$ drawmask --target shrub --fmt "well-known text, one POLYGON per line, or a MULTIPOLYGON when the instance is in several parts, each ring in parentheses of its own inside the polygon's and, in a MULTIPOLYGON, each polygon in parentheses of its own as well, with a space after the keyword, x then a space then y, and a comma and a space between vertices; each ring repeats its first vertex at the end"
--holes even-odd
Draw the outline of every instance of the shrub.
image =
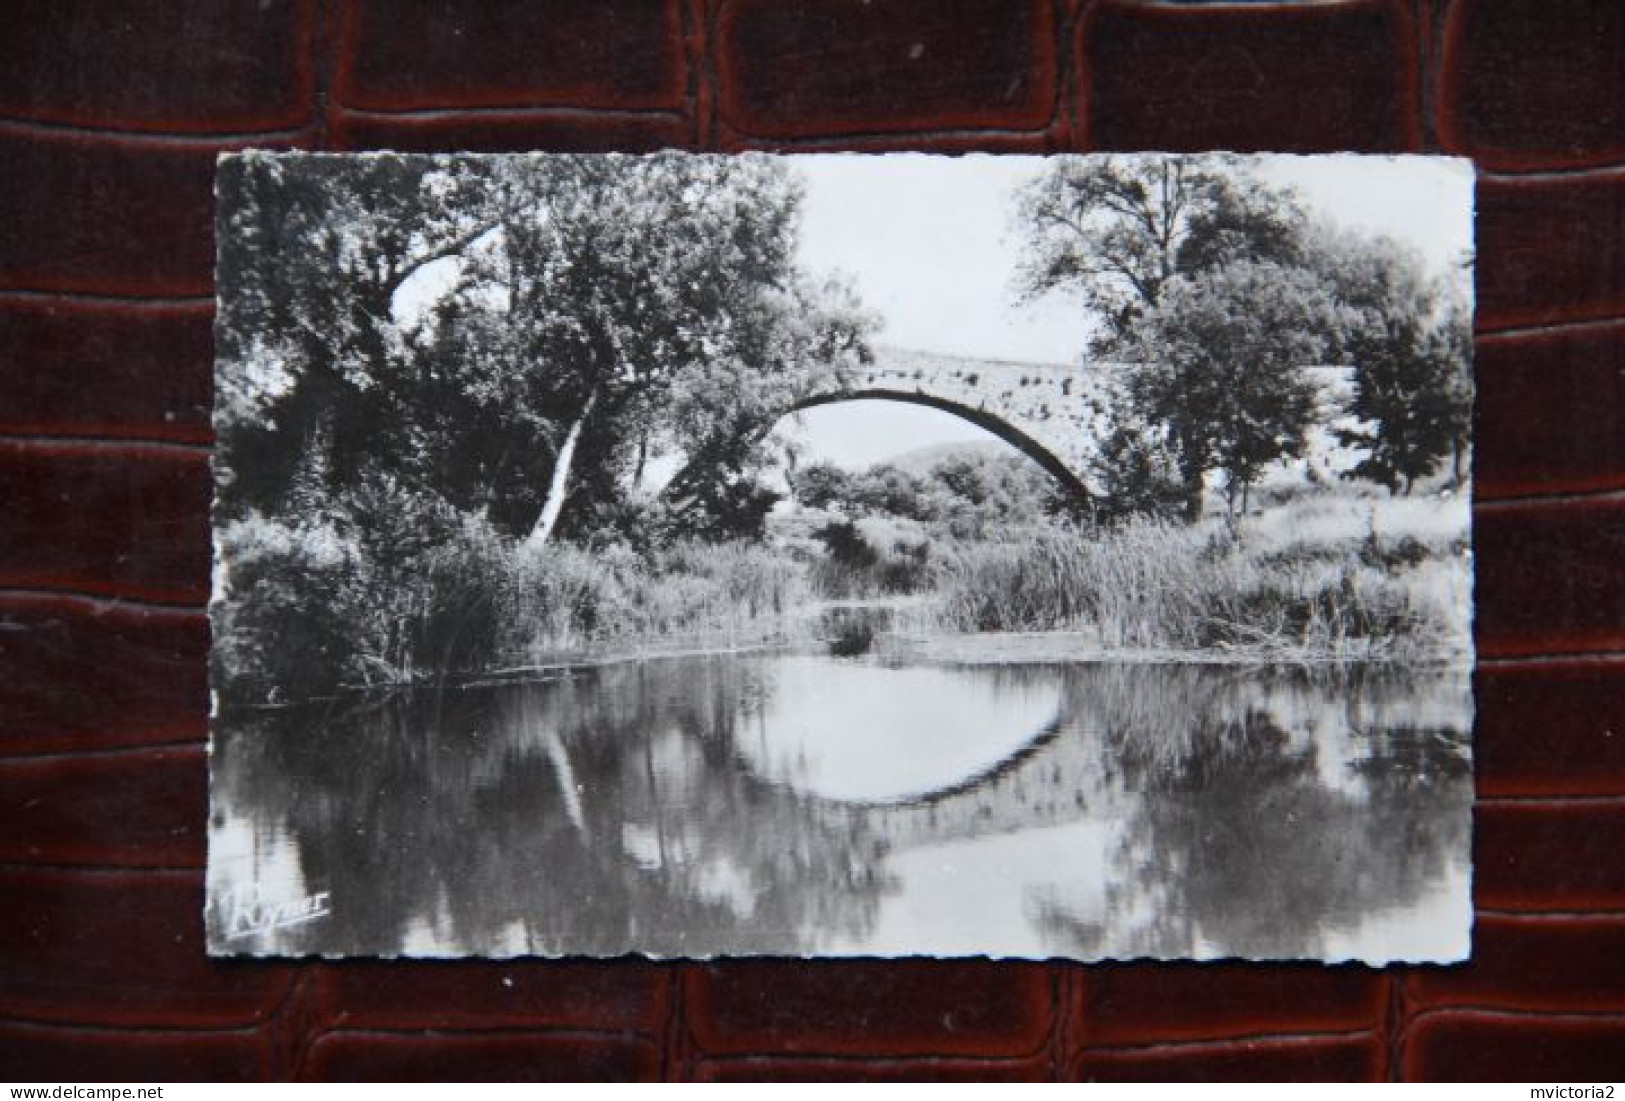
POLYGON ((346 580, 355 571, 356 551, 329 525, 292 525, 254 515, 227 525, 219 534, 217 552, 221 563, 211 617, 215 643, 212 654, 215 687, 225 705, 287 701, 329 693, 344 682, 366 626, 355 616, 346 580))
POLYGON ((1415 567, 1433 556, 1427 545, 1412 535, 1405 535, 1395 540, 1384 540, 1373 530, 1360 547, 1359 556, 1361 562, 1373 568, 1390 572, 1415 567))
POLYGON ((894 537, 884 550, 875 545, 876 538, 884 538, 887 525, 879 521, 868 522, 881 529, 878 536, 849 521, 835 521, 811 533, 826 547, 826 555, 811 562, 807 570, 814 590, 825 597, 841 599, 883 595, 906 595, 925 591, 933 587, 935 581, 929 544, 921 540, 894 537))

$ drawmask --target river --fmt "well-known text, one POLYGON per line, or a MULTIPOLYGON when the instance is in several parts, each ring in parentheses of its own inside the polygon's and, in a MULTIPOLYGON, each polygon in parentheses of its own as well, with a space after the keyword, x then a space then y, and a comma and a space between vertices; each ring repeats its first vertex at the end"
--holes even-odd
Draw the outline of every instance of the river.
POLYGON ((358 699, 220 719, 214 744, 209 918, 213 951, 277 954, 416 955, 936 955, 1063 957, 1453 959, 1465 955, 1470 918, 1471 682, 1465 669, 1035 662, 989 665, 784 654, 719 654, 563 670, 526 682, 427 689, 382 700, 358 699))

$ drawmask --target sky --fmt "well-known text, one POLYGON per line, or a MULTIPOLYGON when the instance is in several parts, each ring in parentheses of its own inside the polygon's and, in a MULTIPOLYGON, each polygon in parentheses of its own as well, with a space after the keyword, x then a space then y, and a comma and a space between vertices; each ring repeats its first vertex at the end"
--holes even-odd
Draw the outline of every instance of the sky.
MULTIPOLYGON (((960 355, 1066 363, 1079 362, 1085 353, 1086 323, 1077 300, 1057 293, 1027 307, 1014 304, 1011 287, 1022 249, 1010 217, 1016 188, 1043 171, 1047 158, 1031 156, 830 155, 795 156, 794 163, 806 182, 800 260, 811 273, 844 272, 865 303, 883 318, 878 343, 960 355)), ((1444 159, 1335 156, 1257 158, 1257 173, 1268 182, 1293 187, 1308 211, 1342 225, 1396 238, 1413 246, 1436 272, 1472 246, 1472 175, 1469 161, 1444 159)), ((811 410, 783 429, 796 438, 809 461, 822 459, 846 466, 862 466, 920 447, 993 438, 946 413, 887 402, 851 402, 811 410)))

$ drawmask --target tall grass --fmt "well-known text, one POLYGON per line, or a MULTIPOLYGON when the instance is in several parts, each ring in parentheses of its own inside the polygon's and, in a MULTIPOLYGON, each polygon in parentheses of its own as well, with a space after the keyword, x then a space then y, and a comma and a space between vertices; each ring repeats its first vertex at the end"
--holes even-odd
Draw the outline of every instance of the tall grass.
POLYGON ((1420 654, 1444 649, 1464 636, 1439 582, 1453 571, 1426 552, 1408 568, 1387 570, 1356 542, 1264 554, 1225 532, 1147 519, 1107 531, 1045 527, 1004 542, 957 544, 938 550, 940 623, 957 631, 1086 631, 1105 649, 1253 650, 1267 653, 1349 659, 1420 654))
POLYGON ((641 555, 621 546, 597 553, 567 544, 555 544, 533 552, 515 551, 503 588, 500 619, 504 627, 504 651, 507 658, 534 659, 604 647, 679 640, 697 644, 748 645, 773 640, 781 631, 785 612, 811 597, 805 573, 788 557, 762 545, 747 543, 705 544, 696 541, 641 555))
POLYGON ((807 557, 808 576, 815 592, 824 598, 839 600, 905 596, 929 591, 934 584, 930 543, 920 536, 908 537, 910 529, 868 521, 861 525, 848 522, 827 524, 813 534, 816 548, 807 557))
POLYGON ((593 549, 561 542, 531 551, 480 524, 464 523, 406 553, 381 554, 325 525, 297 527, 254 517, 231 526, 220 537, 230 576, 224 598, 213 608, 215 687, 231 700, 262 702, 305 698, 346 687, 383 685, 609 653, 625 654, 653 649, 742 648, 822 639, 853 655, 868 650, 877 630, 916 633, 1076 631, 1104 650, 1225 651, 1276 658, 1357 659, 1421 657, 1463 652, 1470 636, 1470 576, 1461 526, 1390 511, 1383 521, 1404 531, 1380 533, 1376 512, 1354 513, 1334 502, 1285 503, 1238 536, 1227 528, 1145 520, 1106 530, 1043 523, 1007 531, 997 540, 911 537, 902 531, 842 532, 798 544, 690 542, 640 552, 622 544, 593 549), (855 599, 900 602, 884 622, 820 623, 818 601, 855 599))
POLYGON ((326 526, 299 527, 254 517, 227 527, 220 540, 230 568, 221 600, 211 609, 215 634, 214 685, 228 703, 263 704, 311 698, 350 688, 385 687, 531 662, 651 646, 751 646, 781 640, 787 612, 813 597, 805 571, 790 555, 758 543, 680 544, 642 555, 625 546, 592 549, 561 543, 531 551, 477 523, 462 524, 410 554, 380 554, 326 526))

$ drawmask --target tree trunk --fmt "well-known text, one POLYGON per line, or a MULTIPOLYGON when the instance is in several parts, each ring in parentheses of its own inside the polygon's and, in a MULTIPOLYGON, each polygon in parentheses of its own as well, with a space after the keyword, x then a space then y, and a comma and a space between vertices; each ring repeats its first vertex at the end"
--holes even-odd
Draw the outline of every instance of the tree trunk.
POLYGON ((1203 472, 1200 468, 1194 469, 1185 468, 1182 474, 1185 519, 1189 522, 1194 523, 1201 520, 1204 506, 1204 483, 1203 472))
POLYGON ((638 444, 637 457, 631 484, 631 489, 634 494, 641 490, 646 467, 648 450, 648 434, 645 432, 640 435, 638 444))
POLYGON ((562 512, 569 488, 574 458, 584 427, 594 408, 598 395, 596 387, 589 395, 578 417, 570 429, 556 457, 541 513, 524 543, 525 550, 534 550, 548 543, 562 512))

